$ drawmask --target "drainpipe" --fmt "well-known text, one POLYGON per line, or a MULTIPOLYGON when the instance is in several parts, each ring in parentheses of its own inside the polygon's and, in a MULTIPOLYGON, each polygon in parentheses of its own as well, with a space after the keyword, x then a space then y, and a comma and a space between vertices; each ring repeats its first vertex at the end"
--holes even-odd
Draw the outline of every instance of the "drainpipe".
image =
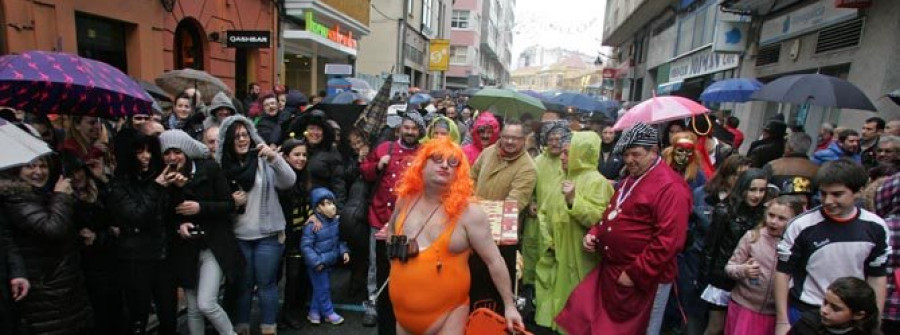
MULTIPOLYGON (((405 73, 405 51, 406 39, 407 21, 407 17, 409 10, 409 0, 399 0, 403 2, 402 12, 399 20, 398 21, 399 26, 398 33, 398 57, 397 70, 401 73, 405 73)), ((412 85, 412 77, 410 80, 410 85, 412 85)))

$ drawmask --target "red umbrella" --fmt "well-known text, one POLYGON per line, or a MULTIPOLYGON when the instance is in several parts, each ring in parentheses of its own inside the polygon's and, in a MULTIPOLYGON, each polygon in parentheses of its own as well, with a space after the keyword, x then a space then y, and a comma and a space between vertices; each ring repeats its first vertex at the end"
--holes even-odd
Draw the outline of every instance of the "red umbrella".
POLYGON ((686 98, 674 96, 665 96, 661 97, 654 97, 639 104, 628 110, 616 123, 613 128, 616 130, 624 130, 632 127, 638 123, 653 124, 657 124, 703 114, 709 112, 709 109, 698 103, 686 98))

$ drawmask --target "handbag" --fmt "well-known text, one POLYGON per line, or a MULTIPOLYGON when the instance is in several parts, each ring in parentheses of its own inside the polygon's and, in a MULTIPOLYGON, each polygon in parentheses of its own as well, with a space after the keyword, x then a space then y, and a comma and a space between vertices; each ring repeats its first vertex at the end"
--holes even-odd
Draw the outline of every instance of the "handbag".
POLYGON ((503 334, 512 334, 533 335, 521 326, 514 326, 514 331, 510 333, 507 328, 506 319, 502 316, 487 308, 478 308, 468 316, 465 335, 482 335, 503 334))

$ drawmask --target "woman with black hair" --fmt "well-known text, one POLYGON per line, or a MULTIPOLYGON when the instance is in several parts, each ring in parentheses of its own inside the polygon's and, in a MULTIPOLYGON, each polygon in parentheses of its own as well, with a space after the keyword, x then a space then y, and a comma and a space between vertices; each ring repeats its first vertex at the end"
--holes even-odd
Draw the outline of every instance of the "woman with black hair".
POLYGON ((308 148, 304 138, 295 139, 291 137, 282 144, 282 155, 291 167, 296 176, 296 181, 292 187, 278 192, 280 202, 286 220, 285 259, 285 273, 284 300, 281 312, 280 323, 298 330, 302 325, 301 316, 306 314, 302 309, 309 300, 311 290, 310 277, 306 274, 300 248, 300 243, 303 226, 312 214, 309 205, 308 175, 306 167, 308 160, 308 148))
POLYGON ((250 310, 254 286, 259 297, 260 305, 260 329, 262 334, 275 334, 277 327, 277 313, 279 298, 277 282, 284 246, 286 222, 283 210, 277 196, 276 190, 286 190, 295 185, 297 176, 283 157, 276 152, 258 135, 253 122, 242 116, 236 115, 223 120, 220 130, 218 146, 215 154, 230 185, 237 214, 234 218, 234 233, 246 261, 243 283, 240 287, 235 324, 239 334, 249 334, 250 310))
POLYGON ((21 167, 6 170, 0 178, 0 214, 9 220, 13 239, 18 247, 26 267, 27 279, 32 284, 28 296, 17 304, 22 327, 26 333, 41 334, 87 334, 92 322, 92 312, 80 266, 79 244, 80 240, 72 220, 75 200, 70 180, 59 176, 51 167, 48 157, 40 157, 21 167))
POLYGON ((177 297, 176 284, 168 253, 171 237, 166 235, 162 207, 165 201, 165 188, 157 181, 163 170, 163 164, 158 137, 146 136, 133 129, 125 128, 118 134, 115 144, 117 163, 114 177, 110 183, 106 206, 112 219, 113 232, 118 235, 118 271, 127 313, 126 319, 130 334, 145 334, 152 300, 159 323, 158 334, 175 334, 177 297))
POLYGON ((711 224, 704 242, 704 257, 701 263, 700 277, 708 279, 708 285, 700 297, 709 304, 710 310, 706 334, 721 334, 724 329, 725 314, 730 298, 730 291, 735 285, 734 280, 729 277, 725 271, 725 267, 740 239, 746 232, 756 226, 763 219, 769 179, 764 170, 751 168, 739 176, 733 189, 725 200, 716 205, 713 211, 711 224))

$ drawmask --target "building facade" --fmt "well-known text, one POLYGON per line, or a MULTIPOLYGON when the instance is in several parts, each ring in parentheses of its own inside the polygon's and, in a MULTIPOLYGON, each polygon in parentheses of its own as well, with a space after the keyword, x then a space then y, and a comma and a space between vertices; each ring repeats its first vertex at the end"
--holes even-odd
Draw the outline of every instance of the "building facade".
POLYGON ((448 87, 457 88, 493 86, 506 86, 510 81, 512 39, 515 22, 515 0, 458 0, 454 3, 451 21, 451 64, 447 79, 448 87))
POLYGON ((215 2, 152 0, 129 1, 51 0, 42 1, 4 0, 0 6, 0 18, 3 28, 0 40, 0 53, 15 53, 31 50, 45 50, 71 53, 105 62, 138 79, 151 80, 165 71, 184 68, 200 69, 220 78, 237 93, 243 92, 249 82, 256 82, 268 88, 276 83, 276 37, 277 7, 271 0, 240 0, 215 2), (240 43, 240 38, 253 37, 257 43, 240 43), (229 35, 237 43, 229 43, 229 35))
MULTIPOLYGON (((399 79, 419 88, 436 88, 444 85, 444 77, 441 72, 429 71, 430 41, 437 39, 449 39, 450 21, 452 0, 371 0, 372 13, 370 23, 371 34, 359 42, 359 55, 357 59, 357 75, 372 82, 381 80, 389 73, 406 74, 399 79)), ((395 77, 395 83, 399 78, 395 77)))
MULTIPOLYGON (((584 56, 576 52, 568 52, 569 56, 559 59, 552 64, 520 67, 511 72, 511 83, 517 90, 530 90, 541 92, 556 90, 569 91, 597 94, 596 90, 591 90, 592 87, 598 87, 602 85, 602 68, 585 61, 584 56)), ((548 57, 544 59, 552 59, 548 57)))
MULTIPOLYGON (((755 0, 612 0, 607 3, 607 14, 604 30, 604 45, 616 47, 610 65, 617 70, 607 73, 613 83, 615 100, 640 101, 655 95, 675 94, 697 100, 700 93, 714 81, 738 77, 756 78, 766 83, 788 74, 821 73, 847 79, 862 89, 875 104, 881 117, 887 119, 900 115, 900 108, 882 96, 900 87, 900 70, 881 59, 894 59, 900 48, 900 20, 900 1, 862 1, 864 8, 842 8, 840 0, 759 1, 755 0)), ((767 119, 779 115, 790 125, 801 126, 809 133, 816 134, 822 122, 830 122, 853 128, 861 127, 864 120, 877 114, 866 111, 829 109, 768 102, 712 104, 707 107, 737 116, 743 121, 740 128, 752 138, 759 134, 767 119)))
POLYGON ((326 89, 329 76, 341 76, 350 77, 354 75, 360 51, 360 41, 371 32, 369 27, 371 2, 367 0, 352 1, 330 0, 284 0, 285 14, 282 24, 282 36, 283 54, 281 62, 282 66, 282 82, 293 89, 297 89, 308 94, 313 94, 326 89))

